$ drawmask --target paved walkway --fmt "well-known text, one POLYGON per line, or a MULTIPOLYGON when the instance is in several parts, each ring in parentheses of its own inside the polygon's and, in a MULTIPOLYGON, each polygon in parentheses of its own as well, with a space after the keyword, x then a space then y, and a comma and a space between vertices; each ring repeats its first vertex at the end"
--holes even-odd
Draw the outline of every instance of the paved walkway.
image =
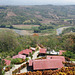
POLYGON ((33 55, 33 58, 31 59, 36 59, 39 52, 40 51, 36 51, 33 55))

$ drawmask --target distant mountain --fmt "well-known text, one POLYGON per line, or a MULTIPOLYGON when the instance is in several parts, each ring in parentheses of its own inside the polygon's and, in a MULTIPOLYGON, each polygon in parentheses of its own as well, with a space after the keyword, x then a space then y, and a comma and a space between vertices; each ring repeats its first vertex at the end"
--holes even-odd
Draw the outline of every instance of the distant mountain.
POLYGON ((0 25, 3 24, 9 25, 16 24, 42 24, 40 23, 44 24, 43 23, 48 24, 59 25, 57 24, 61 25, 63 24, 64 25, 74 25, 75 23, 75 5, 69 5, 71 6, 67 5, 63 6, 49 5, 37 5, 33 6, 0 6, 0 25))

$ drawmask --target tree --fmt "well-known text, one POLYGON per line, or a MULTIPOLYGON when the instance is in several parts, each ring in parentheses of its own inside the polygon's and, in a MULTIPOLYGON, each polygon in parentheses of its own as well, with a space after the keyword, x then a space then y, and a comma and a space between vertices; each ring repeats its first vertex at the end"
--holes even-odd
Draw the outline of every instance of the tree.
POLYGON ((70 51, 73 51, 71 52, 75 53, 75 32, 74 34, 70 33, 71 34, 66 34, 62 37, 62 41, 61 45, 63 49, 70 51))
POLYGON ((1 24, 0 28, 1 26, 1 28, 5 28, 7 26, 5 24, 1 24))
POLYGON ((63 53, 63 56, 71 58, 74 58, 75 60, 75 54, 74 53, 70 51, 67 51, 63 53))
MULTIPOLYGON (((17 33, 16 35, 13 31, 9 30, 5 30, 2 32, 0 32, 0 53, 1 51, 4 57, 5 55, 5 57, 9 55, 11 53, 8 53, 8 52, 12 51, 10 52, 15 51, 16 54, 17 52, 16 51, 18 46, 20 46, 20 45, 17 38, 17 33), (7 55, 6 53, 7 52, 7 55), (5 53, 5 54, 4 55, 4 53, 5 53)), ((13 53, 12 52, 12 54, 13 54, 13 53)))
POLYGON ((12 27, 14 26, 10 25, 10 29, 14 28, 12 27))
POLYGON ((39 29, 34 29, 34 33, 40 33, 42 31, 39 29))
POLYGON ((33 56, 30 52, 29 55, 31 58, 32 60, 33 56))
POLYGON ((24 60, 28 61, 30 59, 26 57, 26 59, 24 60))

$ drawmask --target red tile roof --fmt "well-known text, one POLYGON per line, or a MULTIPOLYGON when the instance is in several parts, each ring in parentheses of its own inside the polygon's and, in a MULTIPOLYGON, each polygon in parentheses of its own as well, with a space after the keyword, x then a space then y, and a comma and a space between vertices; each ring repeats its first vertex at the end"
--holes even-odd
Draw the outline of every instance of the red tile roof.
POLYGON ((33 62, 33 60, 29 60, 29 66, 32 66, 33 62))
POLYGON ((60 59, 45 59, 41 60, 34 60, 33 63, 33 69, 35 70, 39 70, 52 69, 61 68, 65 65, 62 64, 62 60, 60 59))
POLYGON ((16 55, 12 57, 13 59, 18 58, 26 59, 25 58, 27 57, 24 55, 19 54, 17 55, 16 55))
POLYGON ((64 63, 65 61, 65 57, 63 56, 48 56, 45 58, 50 59, 61 59, 64 63))
POLYGON ((47 49, 43 48, 41 48, 40 51, 40 53, 44 53, 45 54, 47 49))
POLYGON ((29 55, 29 53, 32 53, 32 50, 28 49, 24 49, 26 50, 23 50, 17 54, 24 54, 29 55))
POLYGON ((59 50, 59 55, 60 55, 64 54, 62 53, 67 51, 64 50, 59 50))
POLYGON ((6 65, 10 65, 11 61, 10 60, 2 59, 4 60, 6 65))

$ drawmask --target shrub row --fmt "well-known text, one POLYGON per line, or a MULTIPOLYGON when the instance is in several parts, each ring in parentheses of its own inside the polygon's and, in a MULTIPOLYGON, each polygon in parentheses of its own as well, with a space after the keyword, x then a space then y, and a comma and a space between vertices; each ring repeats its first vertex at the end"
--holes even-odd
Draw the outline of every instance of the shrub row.
POLYGON ((63 62, 64 65, 68 67, 73 67, 74 66, 75 68, 75 63, 63 62))
POLYGON ((14 65, 10 65, 5 68, 5 72, 9 71, 13 66, 14 65))
POLYGON ((70 58, 69 57, 65 57, 66 60, 69 61, 70 61, 70 58))
POLYGON ((17 73, 18 72, 20 72, 20 70, 26 67, 26 64, 21 65, 18 69, 16 69, 13 71, 12 72, 13 75, 17 73))
POLYGON ((58 70, 53 70, 55 71, 49 70, 41 71, 31 72, 31 71, 26 73, 16 74, 12 74, 15 75, 75 75, 75 67, 70 67, 64 68, 64 67, 58 70))
POLYGON ((5 70, 6 73, 8 71, 12 68, 10 67, 6 67, 5 70))

